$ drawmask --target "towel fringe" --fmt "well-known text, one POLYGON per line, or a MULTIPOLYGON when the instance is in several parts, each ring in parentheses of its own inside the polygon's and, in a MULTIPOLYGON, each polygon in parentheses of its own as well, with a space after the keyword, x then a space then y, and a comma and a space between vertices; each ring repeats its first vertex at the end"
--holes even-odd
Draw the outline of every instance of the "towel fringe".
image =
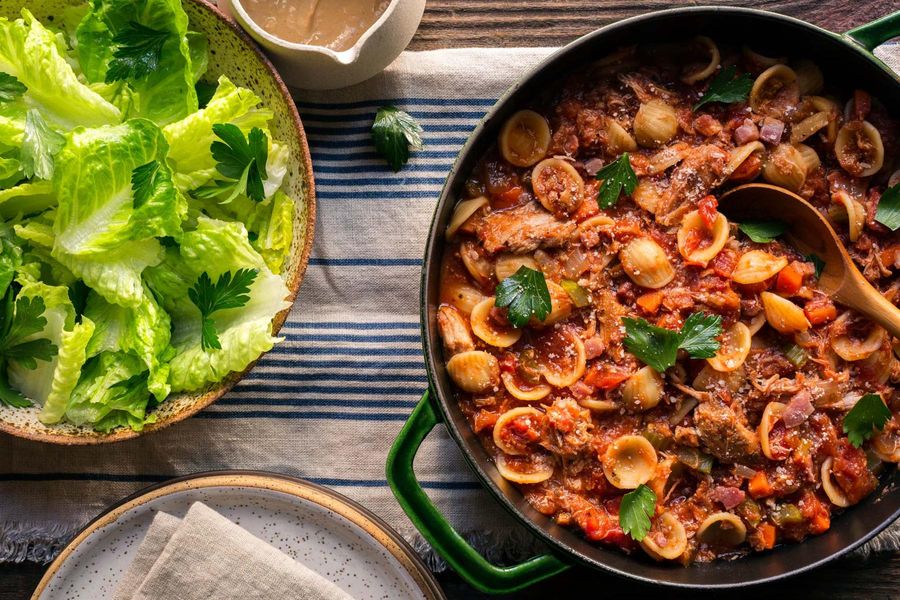
POLYGON ((19 523, 13 522, 0 522, 0 563, 5 562, 21 563, 27 561, 46 564, 52 561, 61 551, 68 542, 80 531, 81 527, 62 523, 39 524, 30 522, 19 523))

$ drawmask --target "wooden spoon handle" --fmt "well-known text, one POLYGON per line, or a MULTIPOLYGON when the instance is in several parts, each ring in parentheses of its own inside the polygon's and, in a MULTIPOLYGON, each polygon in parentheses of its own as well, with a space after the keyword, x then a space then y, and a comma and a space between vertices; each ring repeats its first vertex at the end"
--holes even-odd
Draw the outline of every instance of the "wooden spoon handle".
POLYGON ((888 300, 876 289, 865 280, 845 303, 883 327, 894 337, 900 339, 900 309, 888 300))

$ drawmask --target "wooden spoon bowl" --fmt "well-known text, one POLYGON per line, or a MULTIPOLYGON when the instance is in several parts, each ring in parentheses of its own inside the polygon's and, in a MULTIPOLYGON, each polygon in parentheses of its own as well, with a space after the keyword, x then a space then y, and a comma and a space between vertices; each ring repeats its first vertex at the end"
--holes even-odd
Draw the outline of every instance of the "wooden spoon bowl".
POLYGON ((855 310, 885 328, 894 338, 900 338, 900 308, 895 306, 867 281, 855 264, 827 219, 813 206, 801 197, 783 188, 767 184, 754 183, 741 186, 727 192, 720 199, 719 210, 732 221, 753 220, 779 220, 789 225, 784 238, 803 255, 815 254, 825 262, 818 282, 818 288, 837 302, 855 310))

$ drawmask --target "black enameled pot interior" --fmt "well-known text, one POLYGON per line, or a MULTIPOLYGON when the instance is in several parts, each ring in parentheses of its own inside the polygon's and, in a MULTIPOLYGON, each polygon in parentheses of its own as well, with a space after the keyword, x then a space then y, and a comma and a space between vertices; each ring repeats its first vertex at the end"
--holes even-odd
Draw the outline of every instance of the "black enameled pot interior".
POLYGON ((445 361, 435 323, 441 259, 444 248, 444 230, 465 180, 479 158, 489 149, 505 119, 531 99, 560 84, 566 73, 597 59, 618 48, 649 41, 682 40, 701 33, 730 44, 743 42, 767 55, 811 58, 822 68, 828 85, 849 91, 857 87, 866 89, 888 106, 900 106, 900 80, 858 46, 835 35, 795 19, 748 9, 712 7, 695 7, 660 12, 615 23, 579 39, 549 58, 497 103, 463 148, 441 195, 427 245, 422 282, 422 315, 427 365, 440 409, 451 433, 483 483, 511 513, 562 557, 642 581, 682 587, 737 587, 780 578, 807 570, 857 547, 900 516, 900 480, 895 469, 875 494, 833 520, 831 529, 823 535, 734 561, 721 561, 688 567, 656 563, 639 553, 631 556, 587 542, 574 531, 555 525, 553 521, 531 508, 516 488, 500 476, 458 408, 444 365, 445 361))

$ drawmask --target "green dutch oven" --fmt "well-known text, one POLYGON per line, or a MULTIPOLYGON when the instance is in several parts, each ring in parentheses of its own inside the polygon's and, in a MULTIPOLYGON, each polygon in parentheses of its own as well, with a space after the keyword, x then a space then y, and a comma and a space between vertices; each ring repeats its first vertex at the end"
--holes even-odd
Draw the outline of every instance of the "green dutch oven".
POLYGON ((495 139, 505 118, 573 70, 617 48, 647 40, 683 39, 698 34, 744 42, 763 53, 811 58, 821 66, 830 85, 849 90, 858 87, 869 90, 888 106, 900 106, 900 78, 872 54, 873 48, 900 34, 900 11, 840 35, 799 20, 759 10, 725 7, 694 7, 662 11, 621 21, 582 37, 550 56, 502 97, 474 131, 452 167, 436 209, 424 257, 421 294, 422 333, 425 358, 431 385, 394 443, 387 462, 387 478, 398 501, 421 533, 458 573, 474 587, 490 594, 516 591, 579 564, 649 583, 685 588, 734 588, 772 581, 807 571, 846 553, 870 539, 900 516, 900 477, 895 470, 870 497, 838 517, 827 534, 734 561, 722 561, 686 567, 656 563, 642 556, 631 556, 589 542, 531 508, 520 492, 501 477, 459 410, 447 372, 435 321, 445 227, 468 174, 495 139), (417 481, 413 469, 414 456, 427 433, 443 422, 482 483, 510 513, 550 548, 550 552, 513 566, 501 567, 492 564, 478 554, 435 508, 417 481))

